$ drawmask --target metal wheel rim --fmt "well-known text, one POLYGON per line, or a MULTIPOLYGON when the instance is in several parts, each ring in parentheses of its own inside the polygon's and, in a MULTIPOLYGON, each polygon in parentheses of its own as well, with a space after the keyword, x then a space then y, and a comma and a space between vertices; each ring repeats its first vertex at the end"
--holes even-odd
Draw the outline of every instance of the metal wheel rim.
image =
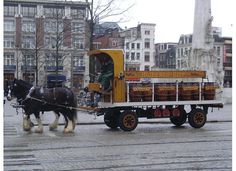
POLYGON ((131 114, 126 115, 123 119, 123 123, 126 128, 133 128, 135 125, 135 117, 131 114))
POLYGON ((205 120, 204 114, 199 112, 195 114, 194 117, 194 122, 198 124, 203 124, 205 120))

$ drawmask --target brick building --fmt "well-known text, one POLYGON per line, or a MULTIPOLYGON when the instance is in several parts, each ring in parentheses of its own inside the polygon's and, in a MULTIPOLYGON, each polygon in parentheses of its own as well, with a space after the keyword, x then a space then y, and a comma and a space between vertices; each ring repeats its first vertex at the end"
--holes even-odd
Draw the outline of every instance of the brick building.
POLYGON ((167 69, 175 69, 176 67, 176 56, 175 58, 176 52, 175 54, 176 50, 177 43, 170 42, 166 43, 159 43, 155 44, 155 63, 158 68, 167 69))
POLYGON ((4 81, 15 78, 23 79, 35 84, 46 86, 50 81, 58 80, 65 81, 68 86, 72 86, 77 88, 82 87, 83 83, 85 68, 84 62, 86 35, 86 21, 87 15, 86 10, 89 3, 76 1, 54 1, 40 0, 36 1, 32 0, 4 0, 4 81), (56 79, 55 75, 59 76, 56 79))

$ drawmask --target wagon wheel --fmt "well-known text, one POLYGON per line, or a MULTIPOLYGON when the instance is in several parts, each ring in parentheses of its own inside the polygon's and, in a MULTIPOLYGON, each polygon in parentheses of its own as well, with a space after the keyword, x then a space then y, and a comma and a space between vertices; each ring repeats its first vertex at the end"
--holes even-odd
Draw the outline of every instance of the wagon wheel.
POLYGON ((120 128, 124 131, 130 131, 134 130, 137 126, 138 122, 138 118, 135 112, 128 110, 120 114, 119 119, 119 124, 120 128))
POLYGON ((170 121, 176 126, 178 127, 182 125, 186 122, 187 118, 187 115, 185 110, 184 109, 176 108, 172 110, 172 116, 170 117, 170 121), (173 116, 173 112, 177 112, 175 113, 179 112, 179 116, 178 117, 176 113, 176 116, 173 116))
POLYGON ((120 112, 121 111, 112 112, 114 111, 109 111, 105 113, 104 118, 104 123, 109 127, 113 129, 117 128, 118 126, 118 119, 120 112))
POLYGON ((200 109, 195 109, 191 111, 188 115, 188 121, 190 125, 194 128, 199 128, 203 127, 206 122, 207 118, 206 113, 205 114, 204 110, 200 109))

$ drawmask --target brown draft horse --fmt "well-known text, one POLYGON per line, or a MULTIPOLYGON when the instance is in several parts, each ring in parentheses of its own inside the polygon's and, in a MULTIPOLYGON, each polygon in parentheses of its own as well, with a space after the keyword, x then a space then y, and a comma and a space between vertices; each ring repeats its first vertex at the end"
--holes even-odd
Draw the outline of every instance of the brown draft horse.
POLYGON ((53 130, 57 128, 59 118, 61 113, 64 117, 66 122, 65 124, 64 133, 74 132, 73 131, 75 127, 77 118, 77 100, 75 95, 71 89, 65 87, 47 88, 40 87, 36 87, 22 80, 15 79, 8 85, 8 92, 7 99, 10 100, 14 97, 16 97, 19 104, 23 109, 24 111, 23 124, 23 128, 26 132, 31 130, 30 122, 31 124, 30 117, 31 113, 36 117, 38 124, 38 128, 34 131, 38 133, 43 133, 43 125, 40 116, 40 112, 49 111, 54 111, 56 115, 56 119, 53 123, 49 125, 50 130, 53 130))

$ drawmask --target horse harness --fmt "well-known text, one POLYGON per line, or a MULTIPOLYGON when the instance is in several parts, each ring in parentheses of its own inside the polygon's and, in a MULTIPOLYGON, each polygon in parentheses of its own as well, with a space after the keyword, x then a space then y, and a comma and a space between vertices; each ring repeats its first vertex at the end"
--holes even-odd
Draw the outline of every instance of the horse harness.
MULTIPOLYGON (((29 92, 26 97, 23 101, 28 100, 26 99, 30 99, 43 103, 44 105, 48 104, 47 105, 59 106, 57 107, 67 108, 71 110, 73 109, 77 109, 77 108, 70 106, 64 105, 53 103, 51 103, 45 100, 44 95, 44 88, 42 87, 41 86, 39 91, 42 96, 42 99, 38 98, 32 97, 32 93, 36 90, 36 87, 34 86, 30 88, 29 92)), ((55 102, 56 100, 56 88, 53 88, 53 98, 55 102)), ((67 94, 67 98, 69 98, 68 94, 67 94)), ((21 107, 23 106, 22 104, 21 107)), ((67 93, 67 91, 65 92, 67 93)))

